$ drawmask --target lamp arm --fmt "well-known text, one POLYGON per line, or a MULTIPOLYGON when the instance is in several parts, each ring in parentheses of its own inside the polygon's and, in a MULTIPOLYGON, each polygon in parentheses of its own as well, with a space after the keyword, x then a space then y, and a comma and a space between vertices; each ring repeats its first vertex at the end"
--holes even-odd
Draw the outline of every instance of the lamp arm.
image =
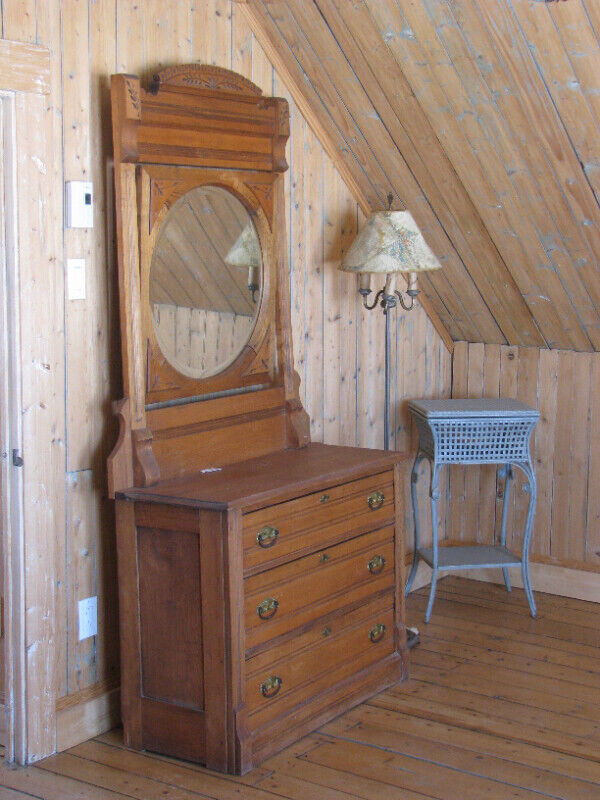
POLYGON ((419 290, 415 289, 407 289, 406 294, 411 298, 407 304, 404 299, 404 294, 395 289, 395 295, 397 296, 401 306, 405 311, 409 311, 413 309, 415 305, 415 299, 419 293, 419 290))
POLYGON ((363 306, 368 310, 373 310, 378 304, 380 299, 384 294, 384 290, 379 290, 375 296, 372 304, 369 304, 367 299, 369 294, 371 293, 371 289, 359 289, 359 293, 363 296, 363 306))

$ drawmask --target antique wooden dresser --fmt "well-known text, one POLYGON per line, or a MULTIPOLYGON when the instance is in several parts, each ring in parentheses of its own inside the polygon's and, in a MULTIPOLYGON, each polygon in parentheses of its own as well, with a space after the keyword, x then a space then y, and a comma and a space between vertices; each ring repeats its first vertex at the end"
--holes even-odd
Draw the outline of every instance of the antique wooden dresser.
POLYGON ((121 651, 122 714, 127 744, 201 762, 217 770, 241 773, 336 715, 408 675, 403 613, 404 558, 399 485, 406 466, 399 454, 310 443, 308 419, 298 399, 298 381, 293 369, 283 196, 288 114, 285 100, 264 97, 258 88, 234 72, 191 64, 162 72, 146 92, 135 76, 113 75, 112 88, 124 398, 116 403, 121 435, 108 463, 110 492, 116 498, 121 651))

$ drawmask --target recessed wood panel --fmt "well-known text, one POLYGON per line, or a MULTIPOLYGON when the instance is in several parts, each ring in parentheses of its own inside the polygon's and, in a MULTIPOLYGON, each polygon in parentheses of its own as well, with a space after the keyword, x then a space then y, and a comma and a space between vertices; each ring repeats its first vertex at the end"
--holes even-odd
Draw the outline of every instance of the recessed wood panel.
POLYGON ((204 691, 201 653, 203 645, 201 619, 199 541, 199 534, 138 527, 140 613, 142 666, 142 690, 145 697, 201 711, 204 704, 204 691), (197 665, 193 671, 188 668, 191 662, 197 665))

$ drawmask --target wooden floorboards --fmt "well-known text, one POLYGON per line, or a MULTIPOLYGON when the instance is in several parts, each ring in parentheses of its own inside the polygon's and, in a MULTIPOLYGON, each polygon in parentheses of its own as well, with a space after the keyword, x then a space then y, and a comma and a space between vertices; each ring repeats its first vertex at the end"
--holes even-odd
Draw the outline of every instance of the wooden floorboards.
POLYGON ((448 577, 439 583, 431 623, 423 625, 427 587, 408 599, 409 622, 421 629, 421 645, 413 653, 410 679, 340 717, 242 778, 218 775, 186 762, 124 749, 120 730, 111 732, 25 769, 0 768, 0 800, 39 798, 46 800, 198 800, 203 797, 218 800, 350 800, 357 797, 363 800, 542 800, 549 797, 565 800, 600 800, 600 633, 598 605, 537 593, 538 620, 530 619, 523 591, 515 589, 509 596, 501 586, 448 577))

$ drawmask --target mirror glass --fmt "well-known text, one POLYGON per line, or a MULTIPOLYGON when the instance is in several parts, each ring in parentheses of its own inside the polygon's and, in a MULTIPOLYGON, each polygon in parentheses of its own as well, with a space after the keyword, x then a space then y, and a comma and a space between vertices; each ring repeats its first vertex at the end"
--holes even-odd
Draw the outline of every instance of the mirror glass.
POLYGON ((261 286, 262 262, 257 232, 248 211, 236 197, 225 189, 214 186, 201 186, 193 189, 180 198, 168 212, 158 234, 151 263, 149 279, 149 300, 155 335, 163 355, 176 370, 192 378, 206 377, 218 373, 235 360, 248 341, 258 312, 261 286))

